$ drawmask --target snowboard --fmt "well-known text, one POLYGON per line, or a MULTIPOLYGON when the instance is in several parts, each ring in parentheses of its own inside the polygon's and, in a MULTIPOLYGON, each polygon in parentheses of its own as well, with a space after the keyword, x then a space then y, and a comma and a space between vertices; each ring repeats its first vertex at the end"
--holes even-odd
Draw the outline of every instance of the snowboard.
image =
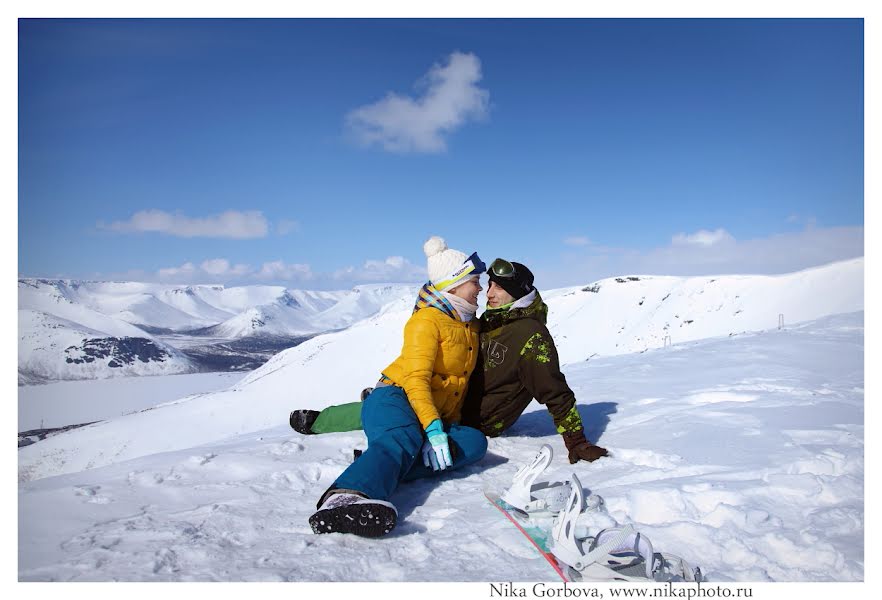
POLYGON ((564 582, 573 582, 581 579, 577 571, 559 561, 550 551, 550 528, 539 525, 531 521, 527 514, 513 507, 503 500, 498 493, 488 490, 484 490, 485 497, 526 537, 564 582))

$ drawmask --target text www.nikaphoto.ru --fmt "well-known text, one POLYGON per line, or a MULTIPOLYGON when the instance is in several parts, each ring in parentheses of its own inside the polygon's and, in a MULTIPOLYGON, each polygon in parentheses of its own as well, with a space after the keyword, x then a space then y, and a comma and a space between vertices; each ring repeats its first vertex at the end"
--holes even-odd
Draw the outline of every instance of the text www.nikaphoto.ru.
POLYGON ((700 582, 693 584, 681 584, 675 585, 670 582, 665 587, 637 587, 614 587, 609 590, 612 597, 627 598, 685 598, 689 599, 696 598, 752 598, 753 592, 750 587, 729 587, 704 584, 700 582))

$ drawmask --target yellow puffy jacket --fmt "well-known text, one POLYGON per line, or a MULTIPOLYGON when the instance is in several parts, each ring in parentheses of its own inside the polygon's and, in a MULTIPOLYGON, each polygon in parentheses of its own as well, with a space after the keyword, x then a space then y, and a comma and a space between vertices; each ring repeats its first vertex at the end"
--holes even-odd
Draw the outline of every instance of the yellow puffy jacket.
POLYGON ((393 383, 403 388, 414 411, 424 428, 439 417, 444 423, 458 422, 469 378, 475 366, 479 347, 478 331, 479 323, 477 318, 468 323, 453 319, 436 308, 426 307, 412 314, 405 326, 403 347, 400 356, 381 373, 393 383))

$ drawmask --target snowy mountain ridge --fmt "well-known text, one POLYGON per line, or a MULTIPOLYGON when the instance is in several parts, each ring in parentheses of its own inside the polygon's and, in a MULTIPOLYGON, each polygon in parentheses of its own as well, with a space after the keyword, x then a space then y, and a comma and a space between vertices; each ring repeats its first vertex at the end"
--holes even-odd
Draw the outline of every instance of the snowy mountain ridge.
MULTIPOLYGON (((384 290, 392 294, 414 287, 406 285, 366 285, 343 291, 317 291, 289 289, 282 286, 257 285, 229 287, 221 285, 174 285, 132 282, 112 282, 53 279, 21 278, 19 282, 19 307, 65 316, 56 312, 62 304, 83 306, 93 311, 138 326, 178 332, 219 325, 244 313, 264 308, 273 309, 283 308, 299 312, 301 319, 292 323, 296 328, 284 333, 298 335, 323 331, 326 323, 315 325, 310 322, 310 318, 319 316, 345 300, 376 294, 376 290, 384 290)), ((358 310, 351 313, 350 318, 359 318, 358 310)))
POLYGON ((330 292, 286 289, 280 286, 247 286, 226 288, 218 285, 174 286, 133 282, 95 282, 71 280, 19 279, 19 381, 23 384, 65 379, 84 379, 193 372, 207 369, 223 369, 226 362, 216 360, 217 355, 237 354, 228 345, 214 351, 212 344, 235 341, 240 354, 257 356, 258 365, 279 348, 293 345, 305 336, 342 328, 377 311, 387 301, 403 294, 412 296, 416 287, 404 285, 362 285, 351 290, 330 292), (88 354, 87 360, 69 359, 70 349, 75 347, 88 354), (178 350, 196 345, 203 346, 188 356, 178 350), (139 360, 131 360, 133 347, 137 347, 139 360))

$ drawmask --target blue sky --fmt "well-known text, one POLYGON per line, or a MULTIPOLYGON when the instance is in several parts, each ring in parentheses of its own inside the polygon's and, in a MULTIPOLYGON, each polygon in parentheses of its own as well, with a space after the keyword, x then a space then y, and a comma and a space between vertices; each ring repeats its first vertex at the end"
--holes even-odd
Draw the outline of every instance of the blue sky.
POLYGON ((300 288, 341 289, 357 283, 422 280, 426 271, 422 243, 430 235, 441 235, 456 249, 526 262, 543 288, 582 284, 607 276, 631 274, 781 273, 863 254, 863 23, 859 20, 291 20, 23 20, 19 22, 19 275, 26 276, 148 280, 174 283, 279 284, 300 288))

